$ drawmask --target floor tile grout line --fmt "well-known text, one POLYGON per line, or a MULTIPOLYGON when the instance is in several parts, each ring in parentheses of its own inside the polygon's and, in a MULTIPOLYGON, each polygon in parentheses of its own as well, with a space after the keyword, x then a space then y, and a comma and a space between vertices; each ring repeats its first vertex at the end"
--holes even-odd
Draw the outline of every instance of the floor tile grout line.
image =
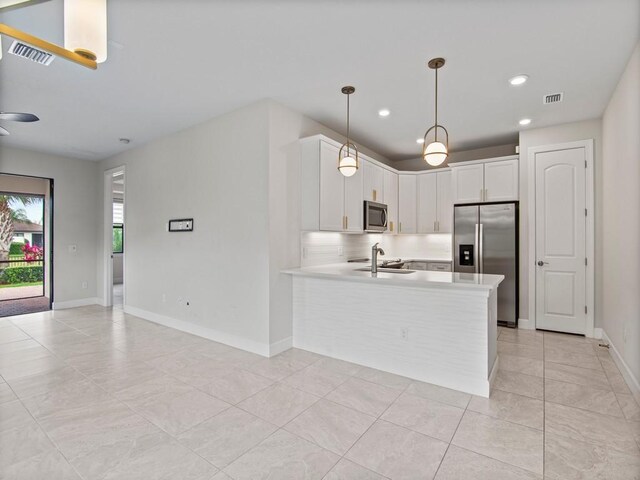
MULTIPOLYGON (((67 366, 73 369, 87 380, 105 392, 106 395, 126 407, 134 414, 148 422, 160 431, 166 434, 199 457, 209 464, 217 468, 219 468, 190 448, 179 442, 177 438, 154 423, 142 415, 120 399, 113 393, 108 391, 98 384, 92 379, 74 366, 70 364, 64 359, 59 359, 67 366)), ((48 434, 23 403, 23 406, 34 419, 43 432, 60 453, 78 474, 82 478, 84 478, 71 463, 59 448, 57 444, 51 440, 48 434)), ((104 472, 105 474, 112 470, 114 467, 104 472)), ((42 347, 48 350, 46 346, 42 347)))
MULTIPOLYGON (((67 463, 73 470, 77 474, 80 479, 85 479, 67 457, 60 449, 57 443, 53 441, 49 434, 42 426, 38 420, 33 414, 26 406, 22 400, 13 389, 9 383, 6 383, 12 391, 17 401, 19 401, 24 409, 33 420, 39 429, 46 437, 55 450, 65 459, 67 463)), ((37 454, 29 457, 30 458, 37 456, 37 454)))

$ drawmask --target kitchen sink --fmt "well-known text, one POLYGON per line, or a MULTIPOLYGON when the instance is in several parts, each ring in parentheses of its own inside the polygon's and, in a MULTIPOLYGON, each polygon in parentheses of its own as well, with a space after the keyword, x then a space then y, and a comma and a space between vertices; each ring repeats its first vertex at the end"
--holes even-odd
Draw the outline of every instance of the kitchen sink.
MULTIPOLYGON (((378 273, 387 273, 406 274, 415 273, 415 270, 414 270, 391 268, 378 267, 378 273)), ((371 267, 365 267, 367 268, 362 268, 354 269, 354 271, 362 271, 371 272, 371 267)))

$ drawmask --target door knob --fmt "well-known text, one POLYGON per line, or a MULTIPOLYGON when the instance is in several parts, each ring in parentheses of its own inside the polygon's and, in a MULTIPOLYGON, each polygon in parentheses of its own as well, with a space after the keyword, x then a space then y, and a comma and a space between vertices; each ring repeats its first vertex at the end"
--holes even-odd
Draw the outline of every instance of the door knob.
POLYGON ((548 262, 545 262, 540 260, 540 261, 537 262, 538 267, 539 266, 542 266, 546 264, 548 264, 548 262))

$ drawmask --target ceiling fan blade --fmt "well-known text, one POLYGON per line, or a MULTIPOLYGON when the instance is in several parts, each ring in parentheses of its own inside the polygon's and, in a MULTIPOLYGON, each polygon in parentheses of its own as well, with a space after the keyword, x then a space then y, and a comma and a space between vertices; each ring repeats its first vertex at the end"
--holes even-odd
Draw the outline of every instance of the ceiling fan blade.
POLYGON ((2 127, 0 127, 0 136, 6 136, 10 135, 10 134, 7 130, 2 127))
POLYGON ((16 121, 21 122, 32 122, 39 121, 39 118, 35 115, 30 113, 10 112, 0 112, 0 120, 16 121))

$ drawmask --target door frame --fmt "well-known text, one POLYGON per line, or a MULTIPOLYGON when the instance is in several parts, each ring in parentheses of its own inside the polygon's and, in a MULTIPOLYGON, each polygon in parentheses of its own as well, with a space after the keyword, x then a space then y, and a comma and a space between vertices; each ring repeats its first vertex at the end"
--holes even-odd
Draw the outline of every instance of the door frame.
MULTIPOLYGON (((122 172, 125 176, 123 200, 125 211, 126 209, 126 178, 125 165, 120 166, 110 169, 104 171, 103 188, 103 306, 109 307, 113 306, 113 272, 112 249, 113 235, 112 231, 113 219, 113 174, 122 172)), ((123 280, 124 280, 126 264, 126 252, 123 250, 123 280)), ((126 231, 126 226, 123 230, 123 246, 125 241, 126 231)), ((123 290, 123 307, 126 303, 125 298, 126 294, 123 290)), ((124 218, 126 223, 126 212, 124 212, 124 218)))
POLYGON ((585 205, 587 209, 586 224, 585 252, 587 260, 585 276, 585 301, 587 308, 585 323, 585 336, 593 338, 595 329, 595 279, 594 275, 595 269, 595 221, 594 182, 594 140, 589 138, 584 140, 532 147, 528 147, 528 221, 529 225, 528 232, 528 253, 529 267, 528 271, 529 291, 529 318, 535 325, 536 319, 536 188, 535 180, 536 176, 535 162, 536 154, 546 152, 579 148, 584 148, 586 160, 585 191, 585 205))

